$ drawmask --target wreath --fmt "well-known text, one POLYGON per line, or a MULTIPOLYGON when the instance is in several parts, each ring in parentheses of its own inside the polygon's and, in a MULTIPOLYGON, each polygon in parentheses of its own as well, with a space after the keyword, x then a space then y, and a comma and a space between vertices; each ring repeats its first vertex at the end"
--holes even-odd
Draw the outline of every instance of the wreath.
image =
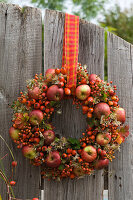
POLYGON ((119 98, 116 94, 116 86, 111 86, 112 82, 108 83, 100 79, 100 77, 95 74, 87 74, 86 66, 77 65, 77 84, 75 89, 67 87, 67 81, 66 70, 65 68, 49 69, 46 71, 45 76, 36 74, 34 79, 27 81, 27 91, 23 93, 21 91, 21 96, 14 101, 12 107, 14 112, 12 121, 14 125, 10 128, 9 133, 14 142, 17 144, 17 148, 22 149, 22 152, 25 157, 29 158, 31 163, 36 166, 42 166, 42 171, 41 173, 44 178, 60 180, 69 177, 72 179, 81 177, 87 174, 90 175, 94 170, 101 169, 107 166, 112 159, 115 158, 114 153, 120 146, 120 144, 124 142, 126 137, 129 135, 129 129, 127 125, 124 125, 125 119, 125 110, 118 105, 119 98), (87 118, 87 126, 80 139, 74 138, 67 138, 57 135, 51 122, 52 122, 53 113, 59 111, 62 99, 73 99, 73 104, 75 104, 77 108, 81 107, 83 112, 87 118))

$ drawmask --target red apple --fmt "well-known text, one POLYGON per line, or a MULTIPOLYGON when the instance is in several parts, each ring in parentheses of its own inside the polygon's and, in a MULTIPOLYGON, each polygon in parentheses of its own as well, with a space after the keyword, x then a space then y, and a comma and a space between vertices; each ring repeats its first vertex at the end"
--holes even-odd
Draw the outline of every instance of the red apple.
POLYGON ((37 100, 38 99, 40 94, 41 94, 41 89, 40 91, 39 87, 35 87, 32 89, 28 89, 28 95, 30 99, 36 99, 37 100))
POLYGON ((44 140, 44 141, 46 145, 50 145, 54 140, 55 139, 55 135, 54 131, 50 130, 47 130, 43 132, 44 140))
POLYGON ((36 156, 36 152, 34 148, 33 147, 25 146, 22 148, 22 151, 23 155, 29 159, 34 159, 36 156))
POLYGON ((81 155, 82 159, 87 162, 91 162, 95 160, 97 156, 97 152, 95 148, 93 146, 89 145, 90 146, 87 146, 82 150, 81 155))
POLYGON ((30 112, 29 116, 29 120, 32 125, 36 125, 40 124, 43 119, 43 112, 39 110, 34 110, 30 112))
POLYGON ((38 198, 34 198, 31 200, 40 200, 38 198))
POLYGON ((46 81, 48 82, 52 81, 52 80, 55 76, 55 69, 48 69, 45 73, 46 81))
POLYGON ((61 163, 61 158, 59 154, 59 152, 55 151, 51 152, 50 152, 46 159, 46 165, 49 167, 53 168, 58 167, 61 163))
POLYGON ((108 144, 111 140, 111 135, 108 133, 98 133, 96 137, 96 141, 99 145, 104 146, 108 144))
POLYGON ((81 85, 76 88, 76 94, 77 98, 81 100, 85 100, 89 97, 91 90, 89 86, 85 84, 81 85))
POLYGON ((117 120, 123 123, 125 122, 126 117, 125 110, 124 109, 119 107, 120 108, 116 108, 115 112, 116 114, 117 120))
POLYGON ((20 130, 16 129, 13 127, 12 126, 9 130, 10 137, 14 140, 18 140, 19 138, 19 136, 20 130))
POLYGON ((101 159, 105 159, 106 158, 106 154, 107 154, 105 150, 101 150, 100 157, 101 155, 101 159))
POLYGON ((53 85, 49 87, 47 91, 47 98, 52 101, 59 101, 63 98, 64 92, 63 88, 59 88, 57 85, 53 85))
POLYGON ((99 120, 100 119, 102 115, 108 116, 110 113, 110 108, 108 104, 106 103, 100 102, 102 103, 98 103, 94 108, 94 112, 95 118, 96 116, 99 120))
POLYGON ((109 161, 108 159, 103 159, 105 160, 102 159, 100 159, 96 161, 95 165, 95 169, 100 169, 98 170, 105 168, 107 165, 108 167, 109 161))
POLYGON ((98 75, 94 74, 90 74, 89 79, 90 82, 95 82, 96 80, 101 81, 100 77, 98 75))

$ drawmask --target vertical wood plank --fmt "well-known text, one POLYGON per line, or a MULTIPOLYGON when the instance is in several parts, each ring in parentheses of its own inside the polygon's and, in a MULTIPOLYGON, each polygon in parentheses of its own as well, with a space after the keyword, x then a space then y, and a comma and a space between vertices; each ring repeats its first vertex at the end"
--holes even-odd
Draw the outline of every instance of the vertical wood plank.
MULTIPOLYGON (((31 8, 30 7, 22 9, 17 6, 13 5, 4 4, 0 3, 0 113, 0 133, 6 140, 9 145, 13 150, 15 157, 18 162, 15 178, 16 182, 17 182, 14 190, 17 198, 27 199, 32 198, 39 195, 39 189, 40 169, 30 165, 29 160, 23 158, 21 151, 16 148, 9 137, 8 131, 11 124, 12 111, 7 104, 12 104, 12 101, 16 99, 19 95, 19 92, 26 89, 26 80, 32 78, 35 73, 41 73, 42 61, 42 30, 41 13, 39 9, 31 8)), ((7 174, 11 177, 11 159, 9 155, 4 159, 4 164, 7 174)), ((0 192, 2 195, 2 199, 6 200, 6 191, 4 185, 0 179, 0 192)), ((2 141, 0 141, 0 153, 4 156, 8 151, 2 141)))
MULTIPOLYGON (((71 180, 64 180, 58 183, 57 182, 44 180, 44 199, 51 200, 69 200, 71 199, 76 200, 80 200, 82 199, 87 200, 91 200, 93 199, 98 200, 102 200, 103 182, 103 175, 102 177, 103 172, 102 171, 94 173, 94 176, 88 177, 83 178, 85 179, 71 180)), ((79 48, 79 61, 83 64, 87 64, 89 72, 94 73, 100 74, 103 79, 104 71, 104 30, 94 25, 80 19, 80 25, 79 48)), ((54 11, 46 10, 45 14, 44 23, 44 72, 49 68, 61 67, 62 61, 63 33, 64 35, 64 19, 65 15, 62 13, 54 11)), ((68 137, 69 136, 79 138, 86 127, 85 117, 82 115, 82 111, 77 109, 72 105, 72 101, 62 101, 62 115, 55 114, 53 121, 56 128, 56 133, 60 134, 60 135, 68 137)))
POLYGON ((120 106, 125 108, 126 110, 127 120, 125 121, 129 124, 130 128, 130 134, 128 138, 125 143, 122 144, 120 152, 116 153, 116 158, 109 167, 109 200, 132 200, 133 198, 133 188, 132 190, 133 182, 133 138, 132 134, 133 130, 133 46, 127 42, 116 36, 110 33, 108 33, 108 81, 112 80, 115 86, 116 83, 118 89, 117 93, 120 99, 120 106))

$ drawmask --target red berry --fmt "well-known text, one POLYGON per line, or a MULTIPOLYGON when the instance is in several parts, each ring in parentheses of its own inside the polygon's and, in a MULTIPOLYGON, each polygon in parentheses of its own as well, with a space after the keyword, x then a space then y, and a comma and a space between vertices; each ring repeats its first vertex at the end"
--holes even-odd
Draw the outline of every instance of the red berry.
POLYGON ((48 88, 47 85, 43 85, 42 88, 44 92, 47 91, 48 88))
POLYGON ((58 68, 56 68, 55 71, 56 74, 60 74, 60 69, 58 68))
POLYGON ((65 80, 63 76, 59 76, 58 80, 61 82, 64 82, 65 80))
POLYGON ((17 161, 13 161, 12 164, 13 167, 16 167, 17 165, 17 161))
POLYGON ((40 108, 40 104, 39 103, 35 103, 34 106, 35 110, 36 109, 40 108))
POLYGON ((14 181, 10 181, 10 185, 13 186, 17 183, 14 181))
POLYGON ((35 104, 36 100, 34 99, 32 99, 30 100, 31 104, 35 104))
POLYGON ((42 107, 41 105, 40 110, 45 111, 45 107, 43 105, 42 107))
POLYGON ((46 94, 44 93, 42 93, 41 97, 42 95, 42 98, 45 98, 46 94))
POLYGON ((46 100, 45 105, 47 108, 50 104, 50 102, 48 101, 47 102, 46 100))
POLYGON ((71 90, 69 88, 65 88, 64 90, 66 95, 71 95, 71 90))
POLYGON ((64 87, 64 83, 63 82, 59 82, 58 85, 60 87, 64 87))
POLYGON ((66 68, 62 67, 61 69, 61 73, 64 75, 66 75, 67 71, 66 68))

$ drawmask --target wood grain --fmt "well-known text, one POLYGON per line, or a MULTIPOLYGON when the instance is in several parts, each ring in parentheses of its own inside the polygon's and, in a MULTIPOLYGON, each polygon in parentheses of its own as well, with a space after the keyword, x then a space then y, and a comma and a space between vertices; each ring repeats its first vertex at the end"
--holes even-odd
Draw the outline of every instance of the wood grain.
MULTIPOLYGON (((102 200, 103 184, 103 180, 102 171, 97 172, 92 176, 77 180, 64 180, 58 183, 57 182, 44 180, 44 199, 51 200, 69 200, 71 199, 76 200, 80 200, 82 199, 87 200, 91 200, 93 199, 98 200, 102 200)), ((94 25, 80 19, 79 52, 79 61, 83 64, 87 64, 89 72, 99 74, 103 79, 104 73, 104 30, 94 25)), ((64 19, 65 15, 62 13, 54 11, 46 10, 45 14, 44 23, 44 72, 49 68, 61 67, 62 61, 63 33, 64 35, 64 19)), ((82 114, 81 110, 82 109, 78 110, 72 105, 72 101, 62 101, 62 114, 60 115, 55 114, 53 121, 56 128, 56 132, 63 136, 67 137, 69 136, 79 138, 86 127, 85 117, 82 114)))
POLYGON ((120 99, 120 106, 125 108, 126 110, 127 120, 125 121, 129 124, 130 128, 130 135, 126 141, 126 142, 122 144, 120 152, 116 153, 116 158, 109 167, 109 200, 132 200, 133 198, 133 188, 132 190, 133 184, 133 135, 132 137, 133 129, 133 46, 120 38, 110 33, 108 33, 108 81, 112 80, 114 85, 117 85, 118 90, 117 93, 120 99))
MULTIPOLYGON (((8 131, 11 124, 12 111, 7 104, 11 104, 18 96, 20 91, 25 89, 26 84, 26 80, 32 78, 35 73, 40 73, 42 65, 42 30, 41 13, 39 9, 31 8, 30 7, 22 9, 17 6, 13 5, 5 4, 0 3, 0 113, 0 133, 6 140, 9 145, 13 151, 18 163, 16 174, 14 178, 17 182, 14 190, 17 198, 24 198, 22 199, 32 198, 39 195, 39 188, 40 170, 30 165, 29 161, 22 157, 22 153, 18 150, 16 148, 9 137, 8 131)), ((8 176, 11 176, 11 159, 9 154, 4 160, 5 169, 8 176)), ((0 192, 2 195, 2 199, 6 200, 6 191, 1 179, 0 181, 0 192)), ((0 153, 3 156, 8 153, 8 151, 3 142, 0 141, 0 153)))

